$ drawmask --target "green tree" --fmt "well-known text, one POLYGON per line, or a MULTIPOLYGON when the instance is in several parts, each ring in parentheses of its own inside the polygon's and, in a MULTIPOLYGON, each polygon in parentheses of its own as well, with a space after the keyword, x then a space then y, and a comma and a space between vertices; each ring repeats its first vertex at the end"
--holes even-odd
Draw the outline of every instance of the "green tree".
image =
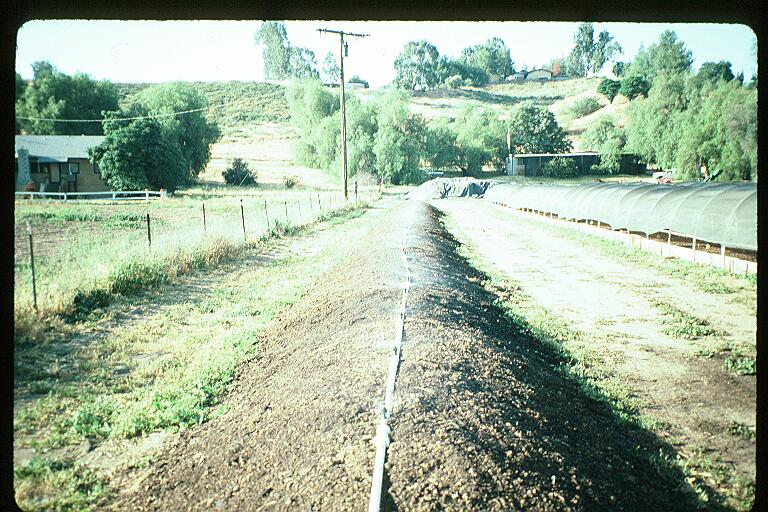
POLYGON ((622 130, 618 128, 611 117, 607 115, 602 115, 586 129, 582 138, 582 144, 584 149, 594 151, 600 153, 600 166, 595 170, 611 174, 620 172, 620 156, 626 142, 626 138, 622 130))
POLYGON ((571 143, 566 139, 564 130, 558 125, 554 116, 546 107, 539 106, 530 101, 519 103, 512 111, 509 122, 512 146, 515 153, 560 153, 569 152, 572 148, 571 143))
POLYGON ((690 71, 693 59, 691 51, 687 49, 682 41, 678 41, 676 33, 670 30, 666 30, 660 36, 658 42, 653 44, 646 49, 641 46, 626 75, 634 75, 642 77, 646 82, 652 85, 658 76, 690 71))
POLYGON ((404 91, 396 89, 380 99, 378 111, 378 130, 376 134, 374 144, 377 172, 385 181, 395 184, 401 184, 419 182, 423 175, 419 166, 422 159, 426 156, 424 149, 426 145, 426 125, 423 119, 419 116, 409 113, 408 108, 408 96, 404 91))
POLYGON ((169 141, 174 141, 181 153, 188 172, 186 183, 192 183, 207 164, 210 158, 210 147, 220 136, 220 131, 217 125, 205 118, 204 112, 207 107, 207 101, 197 88, 191 85, 179 82, 156 85, 143 90, 138 96, 132 108, 132 113, 140 115, 163 116, 157 118, 169 141), (178 112, 186 112, 182 114, 170 115, 178 112))
POLYGON ((25 80, 21 76, 17 71, 15 74, 15 97, 18 101, 23 95, 27 85, 25 80))
POLYGON ((605 78, 602 79, 597 88, 597 92, 603 95, 611 101, 612 101, 618 93, 622 82, 605 78))
POLYGON ((612 72, 617 78, 621 78, 629 68, 630 63, 621 61, 616 61, 612 67, 612 72))
POLYGON ((369 88, 369 84, 368 82, 357 75, 354 75, 348 79, 348 83, 357 83, 362 84, 365 88, 369 88))
POLYGON ((590 72, 596 73, 609 61, 622 52, 621 46, 605 31, 601 31, 598 35, 597 41, 594 40, 594 28, 592 23, 580 23, 574 36, 574 47, 571 51, 566 61, 568 75, 586 78, 590 72))
POLYGON ((620 82, 620 86, 617 92, 631 100, 641 95, 646 96, 648 95, 649 87, 648 83, 640 76, 629 76, 624 78, 620 82))
POLYGON ((239 186, 244 185, 251 185, 256 182, 257 174, 256 172, 251 170, 247 162, 239 158, 234 158, 232 162, 222 174, 224 179, 227 184, 231 184, 239 186))
POLYGON ((731 69, 731 63, 726 61, 721 61, 717 62, 704 62, 700 67, 696 77, 699 84, 702 84, 706 82, 715 82, 719 80, 731 81, 735 78, 731 69))
POLYGON ((487 75, 496 75, 502 80, 514 73, 514 68, 509 49, 503 41, 499 37, 494 37, 487 40, 485 43, 469 47, 463 49, 459 61, 466 66, 480 69, 487 75))
POLYGON ((339 66, 332 51, 328 51, 324 59, 322 69, 322 75, 324 83, 334 83, 339 80, 340 70, 339 66))
POLYGON ((291 47, 289 54, 289 76, 300 80, 310 78, 319 78, 319 74, 316 68, 316 58, 314 53, 308 49, 299 47, 291 47))
POLYGON ((456 88, 462 85, 475 86, 481 86, 486 85, 489 81, 489 75, 482 69, 478 67, 468 65, 459 60, 452 59, 444 55, 439 57, 436 72, 438 84, 450 88, 456 88))
POLYGON ((98 165, 102 179, 114 190, 141 190, 147 188, 156 189, 164 188, 172 191, 187 181, 187 170, 185 161, 175 141, 169 140, 164 136, 164 130, 158 121, 153 119, 139 119, 128 123, 113 121, 104 121, 105 138, 100 145, 89 149, 89 157, 98 165))
POLYGON ((434 119, 428 124, 425 145, 425 159, 429 167, 436 170, 446 170, 454 167, 458 168, 460 162, 457 143, 456 139, 457 135, 450 120, 444 117, 439 117, 434 119))
POLYGON ((396 73, 395 84, 407 90, 426 90, 436 87, 441 81, 438 70, 439 53, 435 46, 424 40, 408 42, 395 60, 394 65, 396 73))
POLYGON ((699 167, 705 163, 711 172, 722 171, 718 179, 723 181, 746 180, 757 180, 757 97, 756 90, 742 87, 735 81, 719 81, 715 84, 704 84, 700 96, 694 95, 688 103, 686 109, 681 115, 681 122, 676 136, 680 140, 675 157, 675 163, 681 177, 692 179, 699 178, 699 167))
MULTIPOLYGON (((41 61, 33 64, 33 79, 16 101, 16 115, 20 117, 51 119, 103 119, 102 112, 118 110, 118 94, 114 85, 106 81, 94 81, 88 75, 81 73, 69 76, 60 72, 49 62, 41 61)), ((67 123, 18 119, 18 129, 30 134, 49 135, 99 135, 103 133, 101 123, 67 123)))
POLYGON ((458 150, 458 161, 457 165, 465 176, 469 175, 476 176, 480 173, 485 165, 490 165, 497 169, 503 168, 505 157, 507 153, 505 140, 506 128, 494 112, 474 107, 465 107, 459 113, 454 124, 456 131, 456 142, 458 150))
POLYGON ((625 128, 627 140, 627 150, 640 156, 645 162, 657 164, 667 169, 676 167, 676 158, 681 139, 681 128, 686 123, 684 113, 696 91, 689 77, 681 73, 671 75, 661 75, 657 77, 646 98, 639 98, 631 102, 626 110, 627 120, 625 128))
MULTIPOLYGON (((300 136, 297 140, 294 149, 295 155, 298 162, 304 165, 317 168, 326 168, 335 158, 336 152, 321 159, 320 154, 329 137, 334 137, 331 143, 335 142, 336 135, 334 126, 340 125, 325 120, 339 111, 339 96, 337 92, 332 92, 325 87, 318 80, 307 80, 309 81, 292 83, 286 90, 286 98, 290 114, 291 123, 299 132, 300 136)), ((338 120, 340 116, 336 115, 333 119, 338 120)), ((338 131, 340 136, 340 126, 338 131)))
POLYGON ((281 80, 290 76, 290 66, 291 46, 288 40, 286 28, 283 21, 266 21, 260 25, 255 34, 255 43, 262 45, 263 66, 264 78, 268 80, 281 80))

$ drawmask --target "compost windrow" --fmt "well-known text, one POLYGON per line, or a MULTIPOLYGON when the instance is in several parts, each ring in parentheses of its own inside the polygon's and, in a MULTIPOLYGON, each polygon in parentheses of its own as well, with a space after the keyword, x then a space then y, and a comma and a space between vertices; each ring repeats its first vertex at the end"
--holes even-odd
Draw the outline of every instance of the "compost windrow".
POLYGON ((205 424, 179 433, 112 503, 116 510, 361 510, 368 504, 375 448, 373 443, 392 346, 394 322, 402 296, 402 267, 400 244, 409 221, 413 220, 405 248, 412 274, 408 299, 401 362, 390 419, 391 439, 387 454, 382 501, 383 510, 514 510, 678 510, 692 508, 678 489, 679 475, 661 473, 634 447, 651 445, 644 432, 622 425, 607 407, 587 396, 579 385, 564 374, 565 360, 518 327, 494 304, 495 296, 483 287, 484 278, 457 253, 458 243, 446 232, 437 210, 413 199, 382 215, 376 227, 361 239, 349 258, 320 278, 313 290, 283 313, 263 334, 257 357, 239 369, 237 383, 226 403, 229 412, 205 424))

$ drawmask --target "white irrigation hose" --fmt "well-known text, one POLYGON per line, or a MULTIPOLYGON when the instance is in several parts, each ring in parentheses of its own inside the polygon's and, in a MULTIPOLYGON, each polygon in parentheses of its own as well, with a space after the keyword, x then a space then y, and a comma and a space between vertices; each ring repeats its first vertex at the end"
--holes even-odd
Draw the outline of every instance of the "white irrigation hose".
POLYGON ((400 361, 401 347, 404 328, 406 298, 410 287, 411 276, 405 249, 405 238, 410 228, 410 223, 399 246, 406 273, 406 277, 403 287, 403 292, 396 324, 396 331, 392 354, 391 354, 384 401, 374 443, 376 448, 371 490, 368 509, 369 512, 376 512, 380 510, 384 466, 387 448, 390 442, 388 420, 392 411, 394 389, 400 361))

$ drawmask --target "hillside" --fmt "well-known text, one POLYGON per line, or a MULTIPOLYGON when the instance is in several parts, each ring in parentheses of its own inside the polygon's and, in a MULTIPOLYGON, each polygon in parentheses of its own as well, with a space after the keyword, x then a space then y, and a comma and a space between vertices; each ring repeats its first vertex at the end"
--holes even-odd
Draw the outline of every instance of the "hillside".
MULTIPOLYGON (((222 137, 212 148, 210 162, 202 177, 206 181, 221 182, 221 173, 233 158, 243 158, 259 173, 260 181, 279 183, 286 174, 297 174, 304 183, 316 186, 332 186, 335 181, 318 170, 295 166, 292 160, 292 144, 298 137, 297 131, 289 125, 290 118, 283 85, 263 82, 228 81, 224 82, 190 82, 204 94, 212 108, 205 115, 221 127, 222 137)), ((603 114, 613 115, 619 124, 623 125, 625 104, 612 104, 596 92, 600 78, 495 84, 480 88, 440 89, 412 93, 411 111, 430 119, 438 117, 455 117, 461 109, 470 106, 493 110, 503 119, 508 118, 510 110, 520 102, 529 101, 548 107, 552 111, 574 145, 574 150, 581 150, 580 137, 589 124, 603 114), (602 105, 599 110, 581 118, 571 118, 567 110, 575 101, 590 96, 595 97, 602 105)), ((119 83, 120 107, 128 106, 138 93, 152 85, 145 83, 119 83)), ((385 92, 374 90, 358 90, 348 93, 370 101, 385 92)))

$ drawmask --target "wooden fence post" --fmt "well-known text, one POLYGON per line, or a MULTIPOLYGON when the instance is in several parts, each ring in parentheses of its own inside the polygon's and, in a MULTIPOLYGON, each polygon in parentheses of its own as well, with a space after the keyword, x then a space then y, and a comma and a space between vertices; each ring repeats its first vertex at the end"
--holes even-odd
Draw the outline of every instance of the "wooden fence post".
POLYGON ((299 215, 299 224, 303 224, 303 217, 301 207, 301 201, 297 199, 297 203, 299 215))
POLYGON ((27 221, 28 234, 29 244, 30 258, 32 278, 33 303, 34 309, 36 314, 38 314, 38 309, 36 293, 36 280, 34 260, 33 243, 33 236, 32 229, 30 221, 27 221))
POLYGON ((241 216, 243 233, 244 237, 244 241, 246 241, 247 240, 246 235, 245 223, 244 218, 244 211, 242 199, 240 199, 240 202, 241 216))
POLYGON ((267 224, 267 233, 269 233, 270 229, 270 224, 268 214, 267 202, 265 199, 264 204, 265 216, 267 224))
POLYGON ((288 212, 287 205, 287 201, 288 200, 284 201, 285 214, 286 220, 286 227, 289 222, 288 212))
POLYGON ((206 216, 205 205, 203 201, 202 206, 202 215, 204 230, 204 236, 207 235, 207 229, 206 216))
POLYGON ((320 198, 320 194, 318 192, 317 195, 319 210, 320 214, 322 211, 322 207, 320 198))
POLYGON ((151 250, 151 228, 150 219, 150 215, 147 211, 146 217, 147 229, 147 234, 148 246, 151 250))

